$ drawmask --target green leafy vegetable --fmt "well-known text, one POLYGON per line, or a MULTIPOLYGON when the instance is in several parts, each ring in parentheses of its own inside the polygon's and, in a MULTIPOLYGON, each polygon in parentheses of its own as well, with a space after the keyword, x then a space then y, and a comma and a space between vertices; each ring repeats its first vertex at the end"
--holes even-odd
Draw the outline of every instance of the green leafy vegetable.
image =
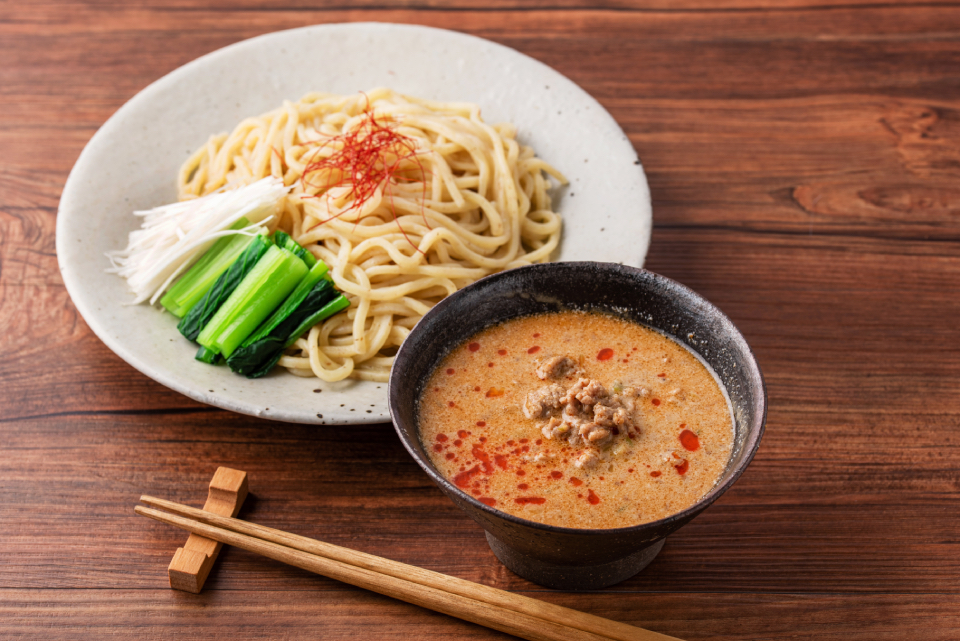
MULTIPOLYGON (((253 235, 245 234, 232 234, 218 239, 210 248, 167 292, 160 301, 165 308, 179 318, 183 317, 203 296, 211 288, 218 277, 230 267, 253 240, 253 235)), ((250 224, 246 218, 241 218, 229 228, 235 230, 242 229, 250 224)))
POLYGON ((300 257, 306 263, 308 267, 312 268, 316 262, 316 258, 307 250, 300 245, 284 232, 277 230, 274 234, 274 242, 277 246, 288 250, 300 257))
POLYGON ((275 245, 270 247, 262 257, 213 316, 197 337, 198 343, 227 357, 251 334, 296 287, 308 272, 306 264, 294 253, 275 245))
POLYGON ((297 306, 283 318, 274 323, 266 323, 226 360, 228 364, 234 372, 244 374, 251 379, 265 375, 274 367, 281 357, 285 348, 291 345, 312 326, 349 306, 349 301, 333 287, 330 281, 320 278, 297 306))
POLYGON ((263 235, 257 235, 246 247, 243 252, 230 266, 226 271, 221 274, 203 297, 187 312, 178 325, 179 330, 188 340, 196 341, 204 328, 245 277, 252 271, 260 259, 271 247, 271 241, 263 235))

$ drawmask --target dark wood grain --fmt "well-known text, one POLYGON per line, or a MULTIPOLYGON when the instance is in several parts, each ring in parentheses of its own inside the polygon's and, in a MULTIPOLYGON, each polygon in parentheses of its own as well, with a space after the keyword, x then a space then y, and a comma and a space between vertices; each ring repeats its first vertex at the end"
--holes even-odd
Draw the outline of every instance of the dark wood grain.
POLYGON ((165 569, 183 534, 132 515, 141 492, 200 506, 213 471, 222 464, 249 472, 251 493, 241 517, 688 639, 957 639, 960 632, 960 207, 960 7, 953 3, 804 0, 773 4, 764 0, 522 3, 509 0, 314 2, 156 0, 152 2, 1 2, 0 7, 0 517, 0 638, 95 639, 203 638, 494 639, 502 635, 226 547, 201 596, 170 592, 165 569), (757 458, 733 489, 670 541, 646 572, 600 593, 576 594, 545 590, 510 573, 493 558, 480 528, 452 506, 410 459, 388 425, 318 428, 270 422, 202 406, 141 376, 106 349, 78 316, 59 278, 54 243, 57 204, 69 170, 92 133, 122 104, 153 80, 202 54, 247 37, 306 24, 362 20, 417 23, 465 31, 509 45, 560 70, 598 98, 625 129, 643 161, 653 194, 655 227, 647 267, 694 287, 730 315, 748 338, 765 373, 771 402, 767 431, 757 458))

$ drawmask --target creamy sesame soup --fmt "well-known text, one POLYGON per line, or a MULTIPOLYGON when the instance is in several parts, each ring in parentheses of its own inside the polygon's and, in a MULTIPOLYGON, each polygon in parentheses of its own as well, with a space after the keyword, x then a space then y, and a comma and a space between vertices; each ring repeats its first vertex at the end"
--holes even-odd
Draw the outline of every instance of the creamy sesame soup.
POLYGON ((663 518, 693 505, 716 484, 728 461, 734 440, 730 406, 713 375, 697 357, 672 339, 642 326, 606 315, 571 311, 515 319, 482 331, 451 352, 436 369, 418 401, 420 438, 437 469, 457 486, 491 507, 541 523, 576 528, 609 528, 630 526, 663 518))

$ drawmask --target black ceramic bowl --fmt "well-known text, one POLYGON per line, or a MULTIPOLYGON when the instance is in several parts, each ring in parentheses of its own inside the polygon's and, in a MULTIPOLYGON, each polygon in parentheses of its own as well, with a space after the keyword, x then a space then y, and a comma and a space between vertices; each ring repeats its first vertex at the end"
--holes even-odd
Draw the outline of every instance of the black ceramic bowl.
POLYGON ((599 589, 629 578, 650 563, 662 546, 665 538, 703 511, 735 482, 755 454, 763 432, 766 413, 766 394, 761 372, 748 345, 733 323, 709 302, 679 283, 645 270, 606 263, 568 262, 532 265, 489 276, 444 299, 425 316, 406 339, 396 357, 389 383, 389 405, 394 425, 406 449, 440 488, 486 530, 487 539, 496 556, 512 571, 538 584, 559 589, 599 589), (435 367, 448 352, 484 328, 512 318, 567 309, 603 311, 665 332, 701 356, 719 376, 732 402, 736 432, 732 456, 720 480, 708 494, 695 505, 667 518, 631 527, 611 529, 579 529, 544 525, 505 513, 481 503, 443 477, 433 465, 418 435, 418 397, 435 367))

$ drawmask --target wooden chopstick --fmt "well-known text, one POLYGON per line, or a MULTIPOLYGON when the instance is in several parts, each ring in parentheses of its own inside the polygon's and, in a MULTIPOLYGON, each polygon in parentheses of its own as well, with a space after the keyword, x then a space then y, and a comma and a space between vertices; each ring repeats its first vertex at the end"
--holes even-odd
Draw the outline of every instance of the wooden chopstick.
POLYGON ((559 640, 572 641, 676 641, 675 638, 449 576, 248 522, 221 516, 154 497, 142 496, 143 503, 168 510, 171 514, 137 506, 137 513, 228 544, 357 586, 521 637, 539 641, 559 640))

